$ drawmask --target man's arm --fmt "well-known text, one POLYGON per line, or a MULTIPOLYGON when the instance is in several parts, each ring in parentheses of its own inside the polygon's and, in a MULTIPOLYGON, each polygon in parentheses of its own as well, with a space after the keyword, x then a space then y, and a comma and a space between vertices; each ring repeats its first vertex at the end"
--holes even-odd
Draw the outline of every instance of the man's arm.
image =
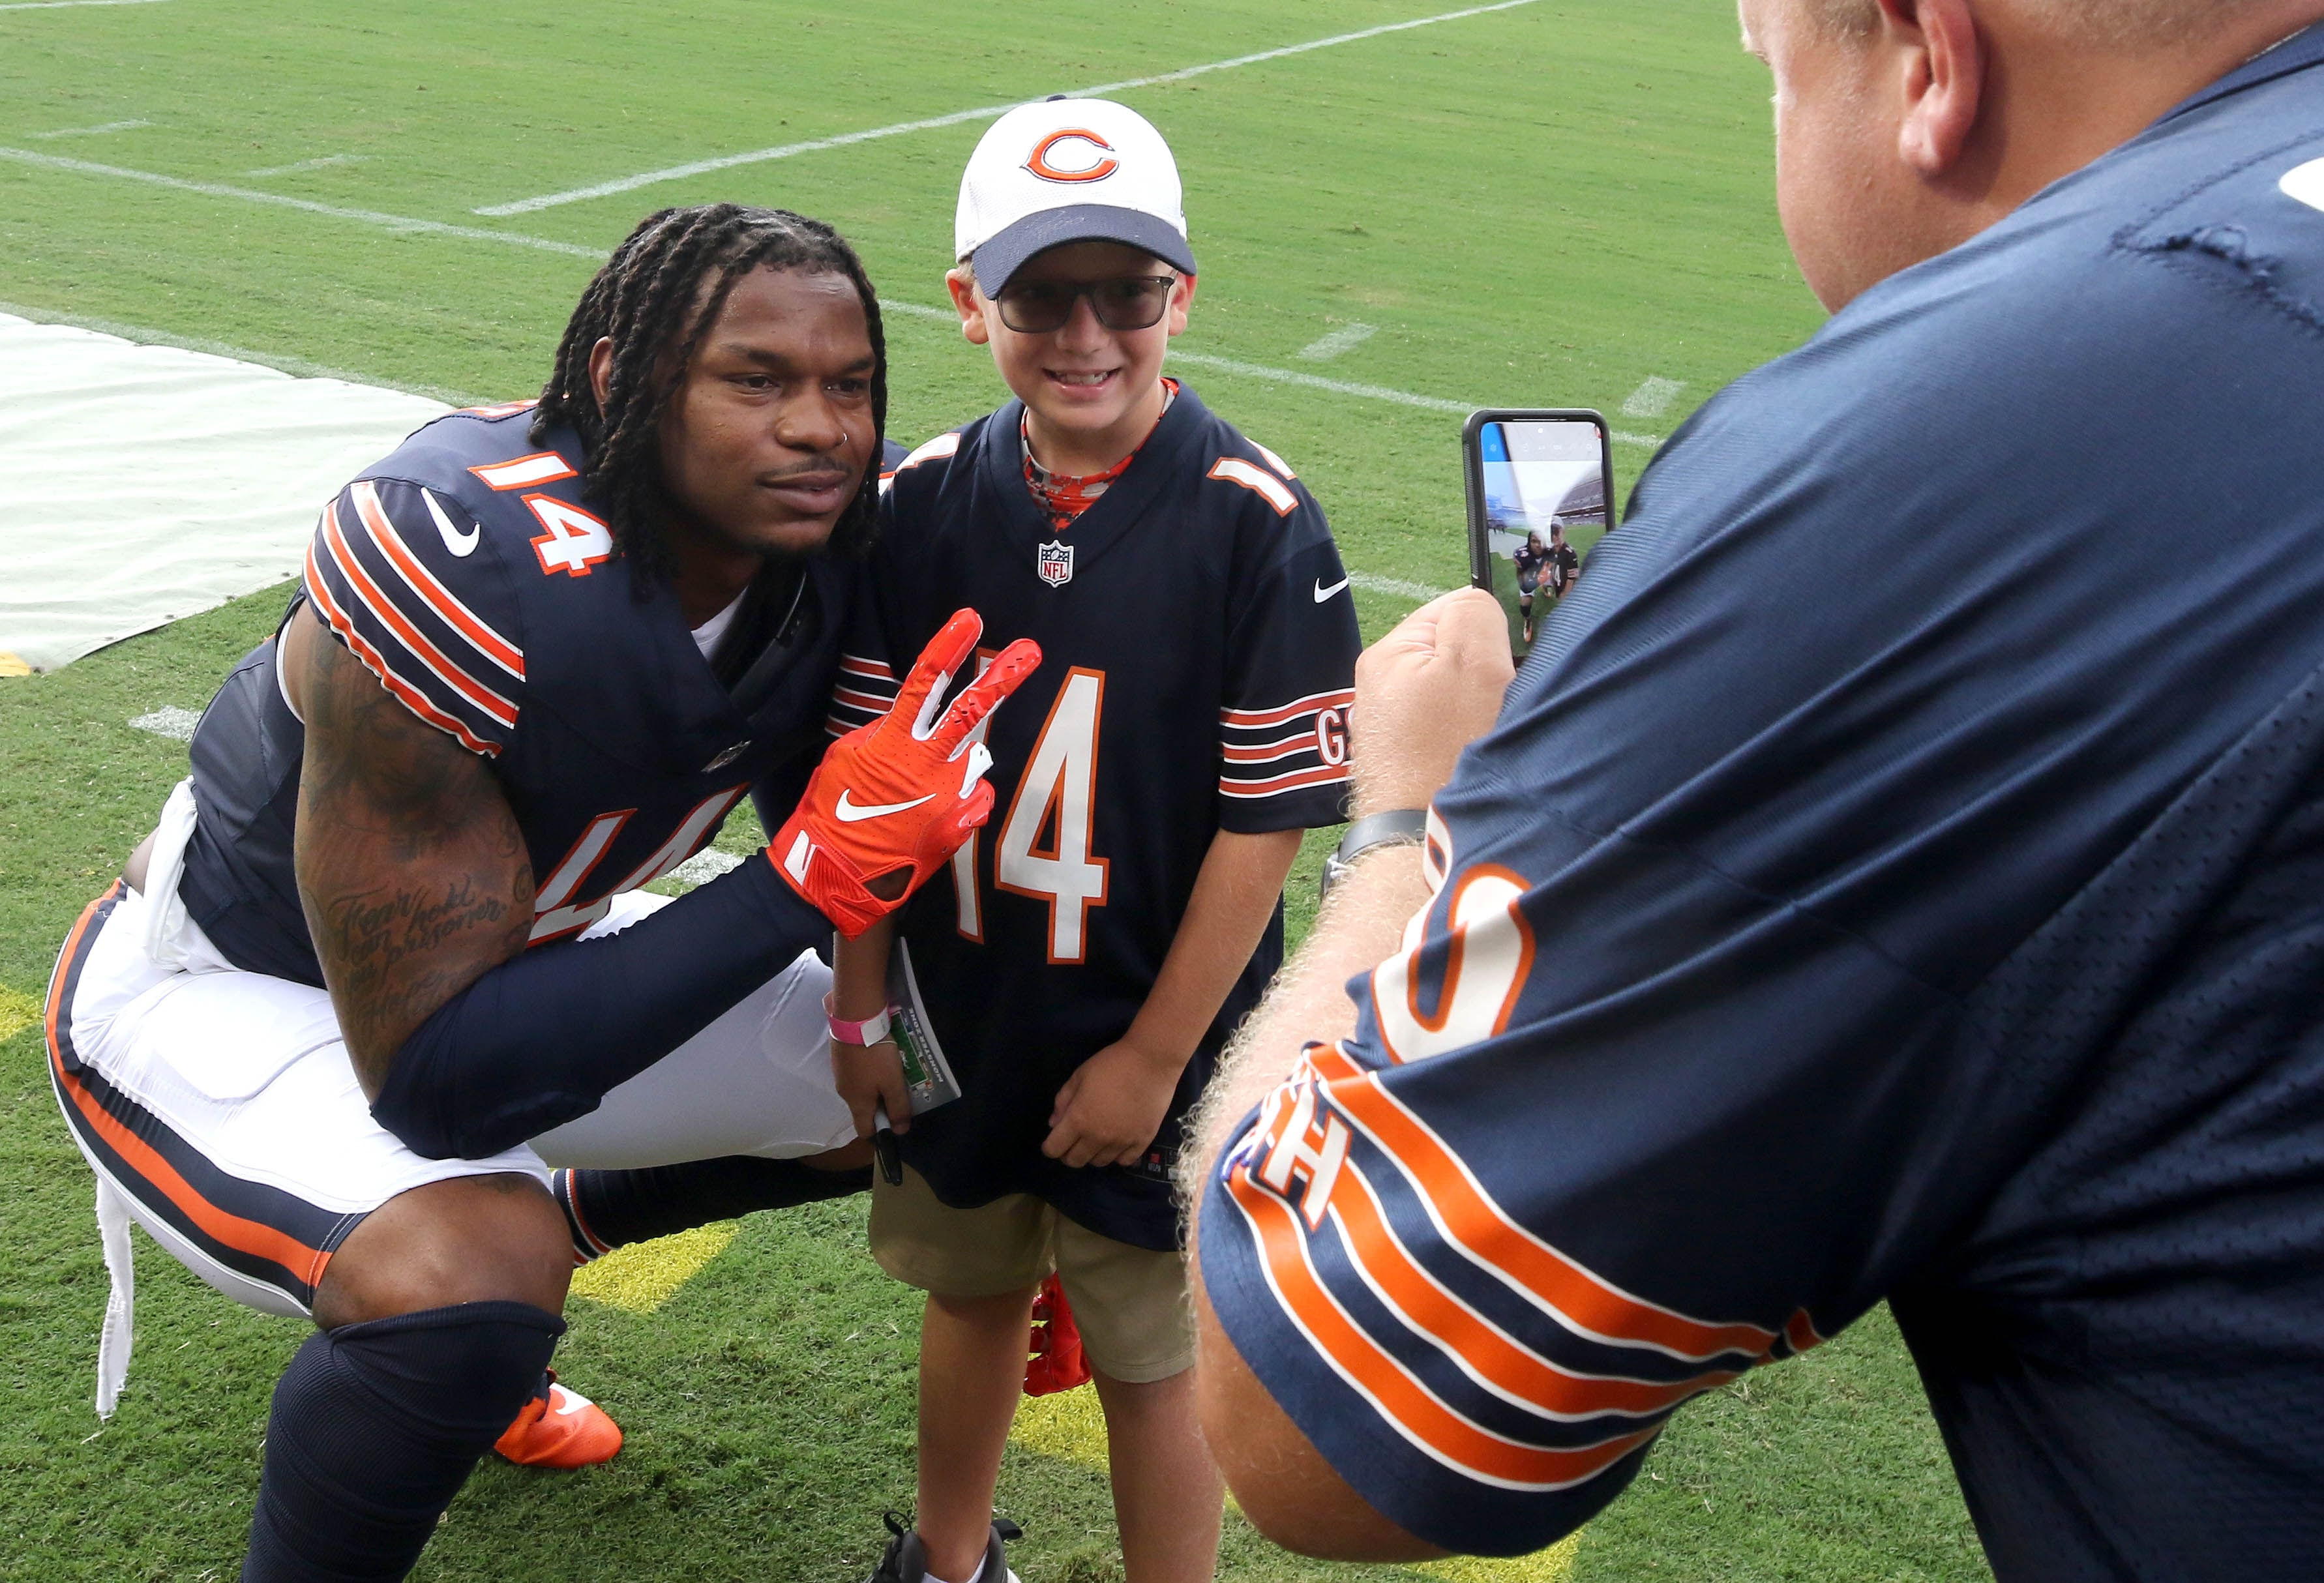
MULTIPOLYGON (((1463 590, 1427 604, 1362 656, 1357 669, 1357 702, 1351 721, 1355 815, 1425 806, 1449 778, 1461 750, 1490 727, 1513 671, 1504 619, 1497 601, 1480 591, 1463 590)), ((1422 855, 1417 848, 1398 847, 1365 854, 1328 898, 1306 943, 1233 1044, 1192 1126, 1196 1141, 1185 1155, 1181 1189, 1192 1205, 1242 1118, 1288 1078, 1306 1044, 1346 1037, 1356 1024, 1343 985, 1395 953, 1406 921, 1431 900, 1422 855)), ((1228 1484, 1255 1525, 1276 1542, 1305 1553, 1351 1560, 1407 1560, 1443 1553, 1385 1520, 1355 1494, 1268 1394, 1222 1329, 1201 1284, 1199 1256, 1192 1258, 1198 1344, 1195 1387, 1205 1437, 1228 1484)))
POLYGON ((1123 1037, 1086 1060, 1058 1091, 1043 1152, 1074 1167, 1132 1163, 1145 1152, 1161 1126, 1181 1075, 1264 934, 1300 843, 1298 830, 1247 833, 1220 830, 1213 840, 1157 980, 1123 1037))
POLYGON ((300 899, 360 1085, 368 1100, 377 1100, 395 1053, 416 1028, 484 972, 524 950, 532 916, 533 878, 518 824, 484 760, 415 716, 322 626, 311 606, 303 606, 284 632, 283 673, 307 727, 294 852, 300 899))

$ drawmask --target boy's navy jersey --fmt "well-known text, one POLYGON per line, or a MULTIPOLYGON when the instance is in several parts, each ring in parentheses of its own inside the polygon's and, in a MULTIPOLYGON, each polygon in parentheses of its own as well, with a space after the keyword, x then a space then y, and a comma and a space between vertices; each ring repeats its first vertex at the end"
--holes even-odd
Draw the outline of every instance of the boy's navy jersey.
MULTIPOLYGON (((580 444, 568 430, 537 445, 530 437, 530 402, 453 414, 424 426, 326 507, 309 548, 300 596, 405 707, 490 763, 526 840, 536 887, 534 943, 572 935, 604 916, 613 896, 650 882, 708 843, 736 803, 756 788, 771 827, 786 818, 825 744, 824 718, 856 567, 829 555, 770 566, 747 595, 714 666, 700 652, 671 593, 657 579, 641 587, 579 491, 580 444)), ((243 660, 207 710, 190 747, 198 821, 180 891, 192 917, 236 966, 314 984, 324 981, 298 898, 290 850, 304 731, 284 701, 272 638, 243 660)))
POLYGON ((1201 1212, 1205 1290, 1235 1348, 1311 1441, 1379 1512, 1440 1547, 1519 1554, 1572 1531, 1623 1486, 1665 1416, 1687 1397, 1834 1334, 1886 1298, 1910 1345, 1997 1576, 2005 1579, 2309 1578, 2324 1569, 2324 27, 2261 58, 1967 244, 1865 291, 1804 346, 1717 396, 1659 456, 1436 806, 1433 901, 1405 949, 1352 984, 1359 1029, 1273 1096, 1210 1179, 1201 1212))
POLYGON ((1144 1166, 1072 1170, 1040 1154, 1056 1092, 1081 1062, 1122 1035, 1153 985, 1216 832, 1259 833, 1338 823, 1346 789, 1346 724, 1359 640, 1348 581, 1321 510, 1280 459, 1243 437, 1183 387, 1127 470, 1061 534, 1038 510, 1026 484, 1019 402, 918 448, 893 478, 885 527, 843 657, 832 729, 853 729, 887 707, 902 670, 954 610, 972 606, 982 616, 988 653, 1024 636, 1040 643, 1044 660, 989 726, 996 812, 951 869, 906 907, 900 932, 964 1099, 915 1120, 903 1151, 945 1201, 968 1207, 1011 1192, 1032 1192, 1099 1233, 1157 1249, 1177 1246, 1167 1172, 1185 1109, 1207 1081, 1222 1038, 1254 1002, 1282 955, 1280 911, 1184 1074, 1168 1116, 1144 1166))

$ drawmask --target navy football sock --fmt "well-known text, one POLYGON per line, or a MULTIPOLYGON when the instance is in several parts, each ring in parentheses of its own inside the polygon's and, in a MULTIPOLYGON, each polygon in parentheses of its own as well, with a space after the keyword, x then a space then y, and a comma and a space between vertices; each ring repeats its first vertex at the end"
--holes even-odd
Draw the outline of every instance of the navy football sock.
POLYGON ((521 1302, 482 1302, 426 1311, 316 1333, 300 1348, 277 1385, 270 1416, 261 1486, 242 1583, 391 1583, 406 1576, 458 1487, 536 1389, 564 1324, 557 1316, 521 1302))
POLYGON ((843 1171, 818 1170, 796 1160, 735 1155, 632 1170, 559 1169, 553 1173, 552 1189, 566 1215, 576 1252, 586 1260, 624 1245, 764 1210, 783 1208, 869 1191, 871 1167, 843 1171))

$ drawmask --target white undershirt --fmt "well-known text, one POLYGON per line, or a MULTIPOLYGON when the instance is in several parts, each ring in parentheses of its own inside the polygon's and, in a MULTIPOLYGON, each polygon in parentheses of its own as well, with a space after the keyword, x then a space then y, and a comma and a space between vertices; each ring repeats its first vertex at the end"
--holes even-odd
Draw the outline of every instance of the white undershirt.
POLYGON ((716 649, 732 626, 737 612, 748 591, 747 586, 742 594, 738 594, 734 600, 700 626, 692 629, 692 637, 706 661, 715 660, 716 649))

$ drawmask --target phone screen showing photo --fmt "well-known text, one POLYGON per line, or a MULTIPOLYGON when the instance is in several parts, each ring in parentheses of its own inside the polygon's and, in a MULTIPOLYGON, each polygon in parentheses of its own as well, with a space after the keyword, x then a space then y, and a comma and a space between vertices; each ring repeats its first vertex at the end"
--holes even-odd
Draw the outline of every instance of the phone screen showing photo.
POLYGON ((1513 651, 1520 658, 1528 653, 1554 606, 1578 584, 1582 559, 1607 530, 1609 520, 1601 437, 1596 424, 1582 419, 1526 419, 1488 422, 1478 432, 1480 473, 1491 590, 1508 612, 1513 651))

